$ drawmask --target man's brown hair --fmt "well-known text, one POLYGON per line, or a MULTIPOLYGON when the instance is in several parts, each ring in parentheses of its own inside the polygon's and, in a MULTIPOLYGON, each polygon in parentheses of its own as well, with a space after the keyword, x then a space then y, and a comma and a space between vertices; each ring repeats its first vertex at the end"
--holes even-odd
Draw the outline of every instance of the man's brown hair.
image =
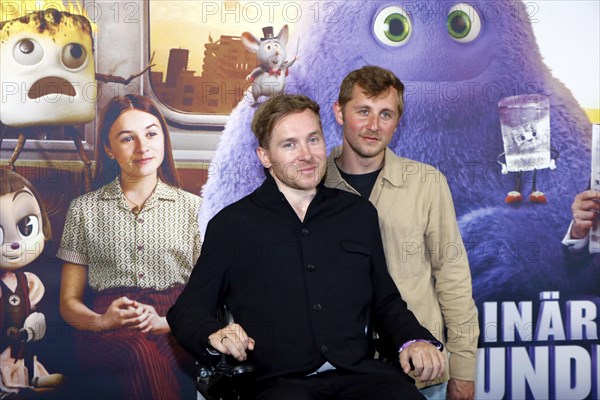
POLYGON ((377 97, 383 94, 391 88, 395 88, 398 92, 399 98, 397 111, 398 109, 399 118, 403 115, 404 105, 403 97, 404 91, 404 85, 394 73, 386 69, 375 66, 366 66, 351 72, 342 80, 338 100, 339 107, 343 110, 346 104, 352 100, 352 93, 355 86, 359 86, 366 94, 368 98, 377 97))
POLYGON ((291 114, 300 113, 307 109, 312 111, 316 116, 321 127, 320 113, 320 107, 316 102, 304 95, 284 95, 273 96, 262 104, 255 113, 252 122, 251 127, 259 143, 261 148, 268 149, 269 142, 275 125, 286 116, 291 114))

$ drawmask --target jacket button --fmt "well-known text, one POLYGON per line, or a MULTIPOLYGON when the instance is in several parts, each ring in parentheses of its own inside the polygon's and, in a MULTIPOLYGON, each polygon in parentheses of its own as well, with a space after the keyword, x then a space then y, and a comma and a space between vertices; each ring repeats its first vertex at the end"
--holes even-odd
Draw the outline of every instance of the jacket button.
POLYGON ((307 269, 309 272, 313 272, 317 269, 316 268, 314 265, 310 264, 308 266, 307 264, 307 269))
POLYGON ((303 228, 301 231, 302 236, 308 236, 309 232, 308 229, 303 228))
POLYGON ((322 345, 321 348, 321 352, 323 353, 327 353, 328 351, 328 347, 326 345, 322 345))
POLYGON ((137 220, 137 222, 141 224, 142 222, 143 224, 144 220, 142 217, 138 217, 137 220))
POLYGON ((143 245, 139 245, 138 244, 137 249, 139 252, 143 251, 144 247, 143 245))
POLYGON ((322 308, 321 304, 317 303, 316 302, 313 306, 313 310, 318 312, 322 310, 322 308))

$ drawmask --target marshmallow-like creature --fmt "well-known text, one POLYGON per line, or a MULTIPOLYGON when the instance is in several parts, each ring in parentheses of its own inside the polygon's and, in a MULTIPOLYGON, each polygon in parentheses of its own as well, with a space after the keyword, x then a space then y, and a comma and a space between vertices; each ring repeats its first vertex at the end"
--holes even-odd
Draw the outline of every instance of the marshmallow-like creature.
POLYGON ((13 127, 25 127, 45 125, 72 125, 90 122, 95 118, 96 110, 97 85, 94 66, 92 29, 89 21, 86 17, 52 9, 30 13, 20 18, 0 23, 0 121, 5 125, 13 127))

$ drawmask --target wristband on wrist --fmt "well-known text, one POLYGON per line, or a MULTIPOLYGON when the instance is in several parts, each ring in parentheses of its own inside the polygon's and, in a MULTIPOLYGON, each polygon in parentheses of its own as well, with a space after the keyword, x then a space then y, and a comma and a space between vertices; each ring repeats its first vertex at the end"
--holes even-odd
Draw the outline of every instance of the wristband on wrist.
POLYGON ((443 347, 442 343, 436 340, 432 341, 433 340, 419 339, 414 339, 406 342, 401 345, 398 351, 400 353, 407 348, 412 344, 416 342, 422 342, 429 343, 435 346, 439 351, 443 351, 443 347))

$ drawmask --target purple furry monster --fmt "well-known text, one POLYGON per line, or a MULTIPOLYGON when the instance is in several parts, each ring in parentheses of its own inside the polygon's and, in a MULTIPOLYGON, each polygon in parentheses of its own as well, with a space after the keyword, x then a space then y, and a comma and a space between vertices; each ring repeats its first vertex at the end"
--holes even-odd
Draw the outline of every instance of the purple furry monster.
MULTIPOLYGON (((319 102, 328 150, 341 143, 341 129, 335 121, 331 108, 336 99, 340 82, 348 72, 366 65, 376 65, 392 70, 406 85, 405 112, 390 147, 399 155, 434 165, 446 175, 453 194, 459 224, 470 262, 476 301, 537 298, 539 291, 560 290, 563 295, 599 295, 600 281, 597 258, 570 262, 560 243, 570 221, 570 206, 575 194, 587 187, 589 176, 591 125, 568 89, 554 77, 542 61, 524 4, 510 0, 460 3, 458 9, 469 15, 475 28, 475 12, 480 19, 480 30, 475 37, 460 38, 460 27, 448 23, 448 15, 457 10, 455 1, 434 1, 401 3, 385 1, 308 2, 295 33, 300 42, 298 62, 288 81, 287 92, 306 94, 319 102), (543 170, 538 173, 538 187, 547 194, 548 205, 525 202, 515 207, 504 203, 505 194, 514 187, 514 175, 502 176, 496 158, 503 150, 497 103, 502 97, 538 92, 550 97, 551 145, 561 152, 556 171, 543 170)), ((255 108, 242 101, 232 113, 213 161, 213 172, 203 190, 204 202, 200 217, 202 230, 210 218, 222 208, 248 194, 262 182, 263 174, 254 152, 257 145, 249 126, 255 108)), ((434 179, 432 174, 422 179, 434 179)))

